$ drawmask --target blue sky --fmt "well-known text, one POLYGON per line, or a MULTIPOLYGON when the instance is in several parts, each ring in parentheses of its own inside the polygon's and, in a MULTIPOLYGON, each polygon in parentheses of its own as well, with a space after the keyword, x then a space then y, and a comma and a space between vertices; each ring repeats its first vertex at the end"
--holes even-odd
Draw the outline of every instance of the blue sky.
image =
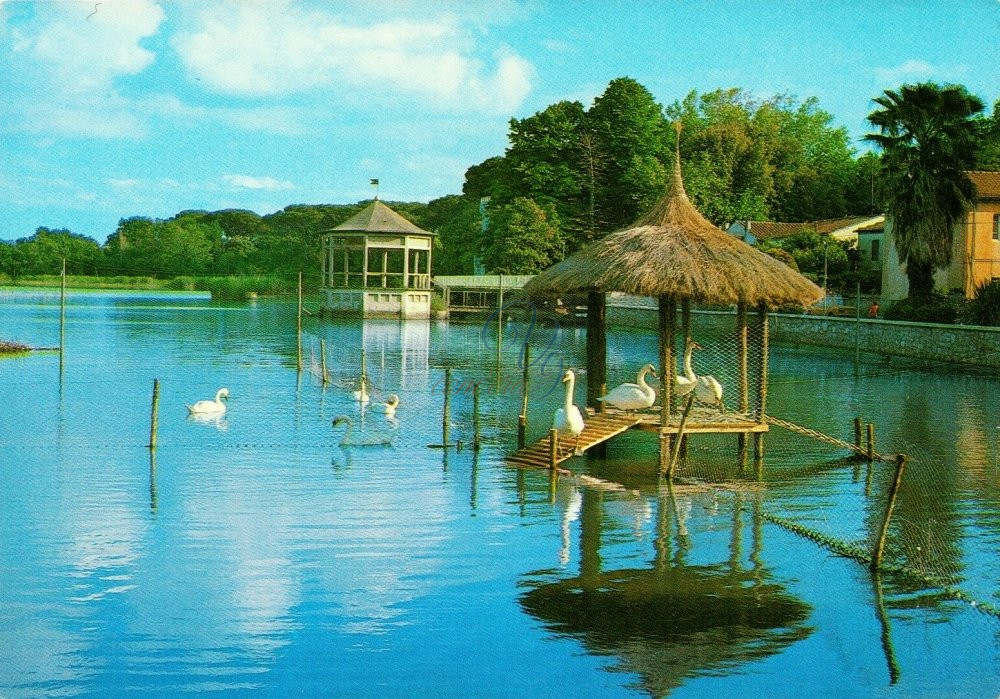
POLYGON ((872 97, 907 81, 961 82, 991 105, 1000 95, 1000 0, 841 2, 552 1, 477 0, 449 1, 124 0, 27 2, 0 0, 0 240, 30 236, 38 226, 65 228, 104 241, 121 218, 136 215, 167 217, 186 209, 248 208, 263 215, 296 203, 350 203, 372 196, 370 178, 379 178, 382 199, 424 201, 460 191, 465 169, 505 149, 508 118, 527 116, 560 99, 578 99, 588 106, 613 77, 629 76, 644 84, 663 105, 696 91, 739 86, 763 98, 784 92, 802 99, 812 96, 858 139, 864 134, 872 97))

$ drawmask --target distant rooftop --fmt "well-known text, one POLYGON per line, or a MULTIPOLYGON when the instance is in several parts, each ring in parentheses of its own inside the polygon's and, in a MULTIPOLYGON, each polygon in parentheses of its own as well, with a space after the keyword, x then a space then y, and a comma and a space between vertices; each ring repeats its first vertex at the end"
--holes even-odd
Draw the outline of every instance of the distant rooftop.
POLYGON ((763 240, 788 237, 804 231, 813 232, 820 234, 829 234, 846 229, 856 229, 861 224, 869 224, 876 216, 856 216, 852 217, 803 222, 741 221, 737 221, 734 225, 739 224, 758 240, 763 240))
POLYGON ((996 199, 1000 198, 1000 172, 996 171, 967 171, 967 175, 977 188, 978 198, 983 199, 996 199))

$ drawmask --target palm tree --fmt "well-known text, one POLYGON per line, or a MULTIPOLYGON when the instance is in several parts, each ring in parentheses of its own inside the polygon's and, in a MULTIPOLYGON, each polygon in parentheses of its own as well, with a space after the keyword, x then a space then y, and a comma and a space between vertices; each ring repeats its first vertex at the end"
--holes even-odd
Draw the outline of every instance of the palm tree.
POLYGON ((864 137, 882 148, 885 197, 888 217, 892 220, 892 234, 902 262, 906 265, 910 298, 921 301, 929 300, 934 289, 933 270, 951 263, 953 229, 969 209, 975 196, 975 187, 964 173, 975 163, 976 122, 971 118, 985 109, 983 102, 960 86, 923 83, 904 85, 898 90, 887 90, 873 101, 881 107, 868 115, 868 121, 881 131, 864 137))

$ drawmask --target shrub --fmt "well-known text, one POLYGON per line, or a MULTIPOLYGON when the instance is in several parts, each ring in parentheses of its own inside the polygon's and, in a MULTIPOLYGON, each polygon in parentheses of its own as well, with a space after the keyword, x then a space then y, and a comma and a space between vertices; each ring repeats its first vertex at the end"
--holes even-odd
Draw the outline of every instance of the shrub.
POLYGON ((962 313, 962 321, 968 324, 987 326, 1000 326, 1000 280, 996 279, 981 284, 976 287, 973 299, 967 303, 962 313))
POLYGON ((237 276, 211 277, 203 279, 201 286, 210 292, 213 299, 220 300, 245 300, 257 295, 274 295, 290 292, 294 286, 281 277, 270 275, 253 275, 251 276, 237 276))
POLYGON ((928 302, 920 302, 912 298, 906 298, 892 303, 885 313, 885 319, 890 320, 951 324, 956 323, 958 316, 958 304, 936 290, 928 302))
POLYGON ((164 284, 164 288, 170 290, 187 291, 191 291, 195 290, 195 278, 188 276, 178 276, 168 281, 164 284))

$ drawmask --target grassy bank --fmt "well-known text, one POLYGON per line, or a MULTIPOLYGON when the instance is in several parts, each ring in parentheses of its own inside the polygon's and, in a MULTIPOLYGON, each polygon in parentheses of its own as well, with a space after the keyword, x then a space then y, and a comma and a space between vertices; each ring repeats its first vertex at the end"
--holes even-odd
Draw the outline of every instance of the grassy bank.
MULTIPOLYGON (((214 299, 227 300, 243 300, 260 296, 272 296, 295 292, 295 283, 275 275, 223 276, 204 277, 182 276, 169 279, 161 279, 145 276, 109 276, 67 275, 67 287, 74 289, 112 289, 135 290, 190 291, 208 291, 214 299)), ((0 285, 16 287, 59 288, 62 282, 60 275, 40 275, 20 276, 15 279, 0 274, 0 285)))

